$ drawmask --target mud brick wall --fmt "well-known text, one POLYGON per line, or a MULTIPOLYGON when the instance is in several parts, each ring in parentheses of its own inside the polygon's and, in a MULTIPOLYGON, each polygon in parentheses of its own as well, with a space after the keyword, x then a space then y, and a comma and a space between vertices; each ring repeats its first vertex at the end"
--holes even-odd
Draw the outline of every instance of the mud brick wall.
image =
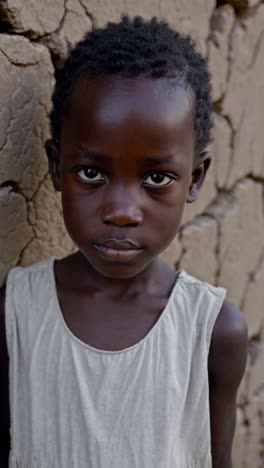
POLYGON ((214 117, 215 125, 213 150, 214 160, 205 187, 198 202, 187 206, 183 226, 177 238, 164 254, 168 262, 204 280, 227 287, 229 298, 243 310, 249 323, 250 345, 247 371, 239 393, 237 424, 234 447, 234 468, 264 468, 264 190, 264 2, 257 0, 216 1, 212 0, 44 0, 0 0, 0 252, 0 283, 4 279, 9 268, 17 264, 26 265, 51 255, 61 256, 73 250, 73 246, 64 229, 61 217, 60 199, 51 186, 43 146, 49 134, 48 117, 55 70, 61 66, 69 46, 79 40, 86 31, 111 19, 118 19, 123 12, 148 17, 155 15, 166 18, 178 29, 191 34, 198 42, 200 51, 208 58, 213 77, 214 117))

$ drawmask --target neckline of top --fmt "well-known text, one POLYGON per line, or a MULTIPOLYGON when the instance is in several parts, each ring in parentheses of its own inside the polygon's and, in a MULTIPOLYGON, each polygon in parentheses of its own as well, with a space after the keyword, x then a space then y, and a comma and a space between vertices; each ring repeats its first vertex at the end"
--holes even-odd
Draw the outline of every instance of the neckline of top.
POLYGON ((180 271, 177 276, 177 278, 172 288, 166 304, 159 316, 158 320, 154 324, 147 334, 140 340, 134 344, 128 347, 118 350, 106 350, 94 347, 83 341, 79 338, 71 331, 66 322, 63 315, 59 301, 56 282, 54 266, 56 260, 60 259, 57 257, 51 257, 49 264, 49 271, 51 280, 52 294, 55 299, 56 312, 62 325, 64 329, 70 337, 72 339, 79 345, 93 352, 94 353, 108 355, 123 354, 136 349, 144 345, 144 343, 148 341, 160 324, 168 314, 167 313, 178 289, 181 282, 184 276, 184 271, 180 271))

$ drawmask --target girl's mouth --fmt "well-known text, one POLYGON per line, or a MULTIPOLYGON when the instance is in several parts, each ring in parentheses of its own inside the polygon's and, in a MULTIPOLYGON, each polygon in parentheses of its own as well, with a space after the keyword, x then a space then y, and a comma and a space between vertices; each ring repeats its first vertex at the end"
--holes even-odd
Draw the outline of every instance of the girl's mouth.
POLYGON ((108 260, 116 262, 125 262, 130 260, 134 258, 144 250, 142 248, 138 247, 133 243, 129 241, 120 241, 111 239, 100 244, 94 244, 94 246, 101 256, 108 260))

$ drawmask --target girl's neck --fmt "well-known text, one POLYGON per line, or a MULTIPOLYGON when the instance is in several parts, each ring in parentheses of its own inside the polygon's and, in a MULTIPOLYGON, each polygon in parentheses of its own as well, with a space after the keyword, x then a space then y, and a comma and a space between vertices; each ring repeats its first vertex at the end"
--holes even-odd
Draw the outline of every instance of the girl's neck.
POLYGON ((134 296, 148 291, 153 294, 166 290, 170 291, 177 278, 177 274, 175 270, 171 269, 160 257, 155 258, 144 270, 137 275, 131 278, 111 278, 105 277, 96 271, 87 260, 80 251, 58 262, 57 267, 57 275, 61 281, 69 287, 77 288, 83 291, 91 291, 98 292, 102 291, 106 294, 115 297, 134 296))

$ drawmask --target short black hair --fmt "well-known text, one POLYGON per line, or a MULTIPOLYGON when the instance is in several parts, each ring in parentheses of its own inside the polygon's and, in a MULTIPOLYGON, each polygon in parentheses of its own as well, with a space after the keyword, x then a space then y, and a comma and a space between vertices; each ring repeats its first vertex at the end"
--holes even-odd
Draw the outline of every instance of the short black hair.
POLYGON ((52 137, 59 140, 61 128, 62 115, 65 110, 66 101, 78 79, 83 76, 92 77, 102 75, 117 75, 127 77, 135 77, 142 76, 152 78, 176 78, 176 82, 191 90, 195 99, 195 113, 196 151, 200 153, 209 143, 212 124, 211 78, 206 60, 197 52, 194 41, 189 37, 173 30, 166 21, 160 20, 154 17, 150 20, 145 20, 139 16, 132 18, 124 15, 118 23, 109 22, 104 28, 98 28, 87 33, 83 39, 73 47, 61 70, 59 71, 53 95, 53 108, 50 116, 52 137))

